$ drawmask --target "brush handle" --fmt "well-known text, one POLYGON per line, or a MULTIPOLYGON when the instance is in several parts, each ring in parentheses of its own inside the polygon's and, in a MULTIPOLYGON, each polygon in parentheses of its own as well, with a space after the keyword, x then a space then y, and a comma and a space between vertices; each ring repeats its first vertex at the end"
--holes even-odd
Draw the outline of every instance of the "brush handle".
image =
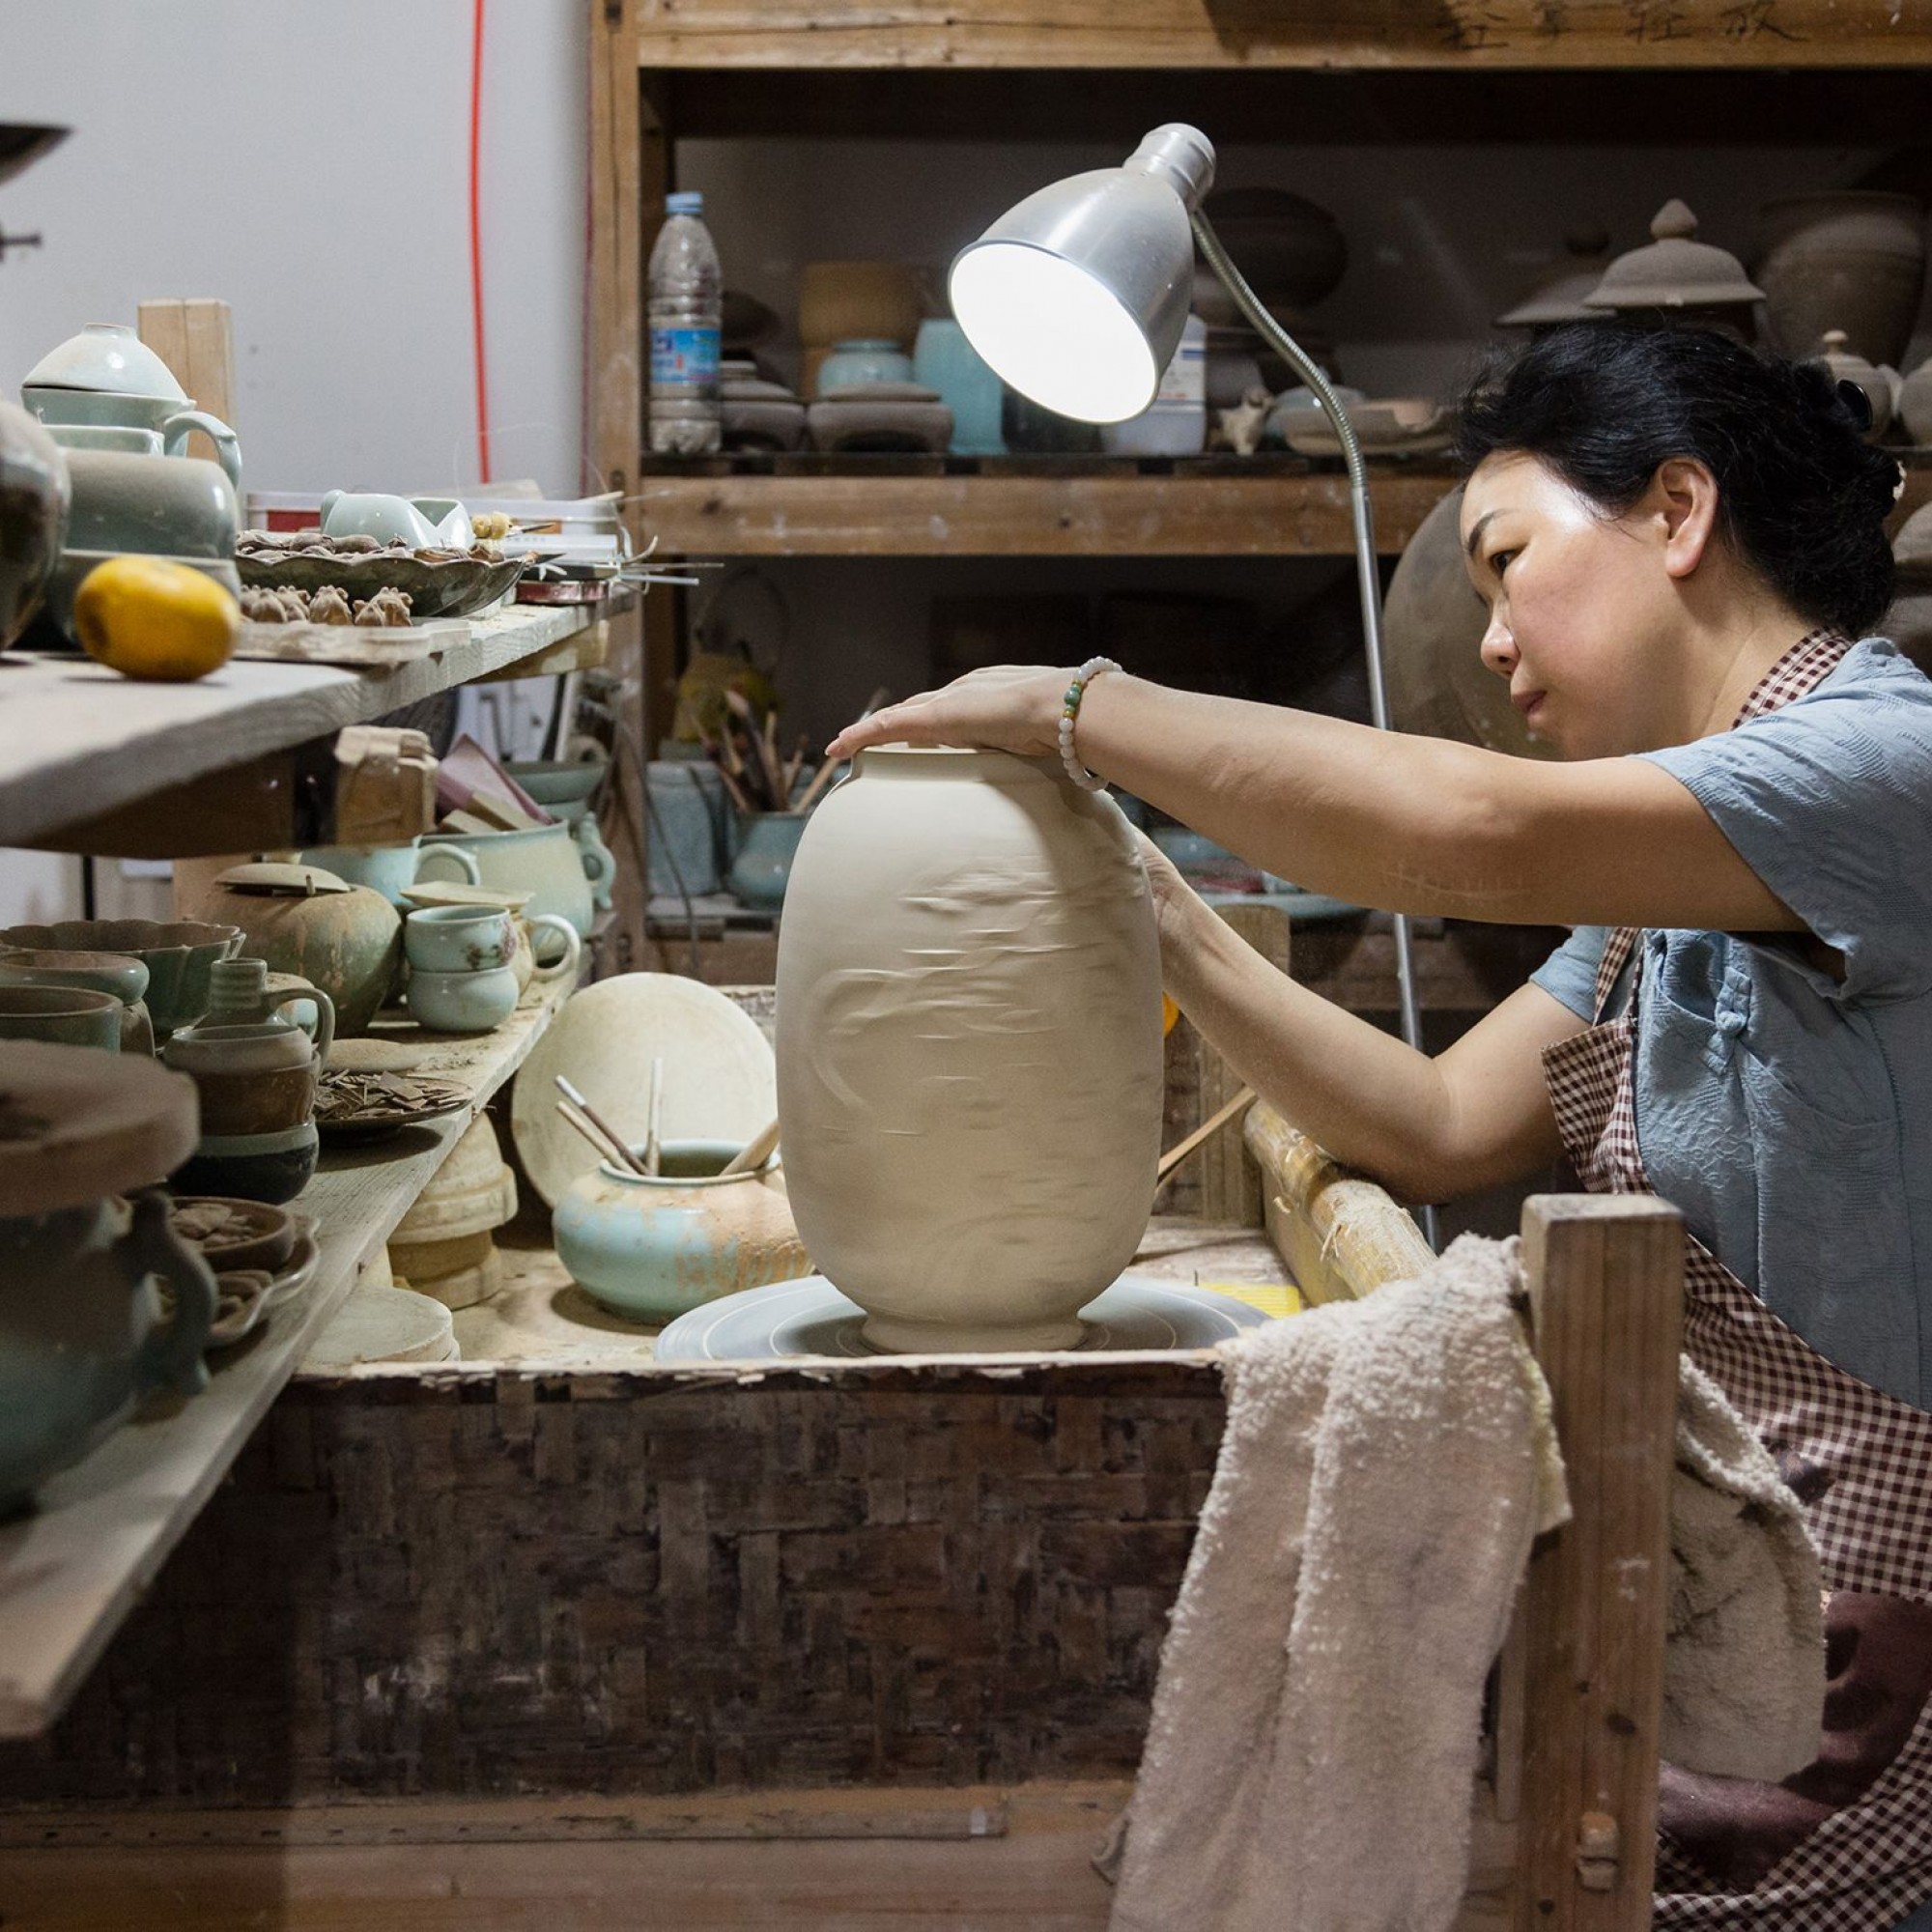
POLYGON ((775 1119, 731 1158, 721 1172, 721 1178, 754 1172, 762 1168, 778 1146, 780 1135, 780 1122, 775 1119))

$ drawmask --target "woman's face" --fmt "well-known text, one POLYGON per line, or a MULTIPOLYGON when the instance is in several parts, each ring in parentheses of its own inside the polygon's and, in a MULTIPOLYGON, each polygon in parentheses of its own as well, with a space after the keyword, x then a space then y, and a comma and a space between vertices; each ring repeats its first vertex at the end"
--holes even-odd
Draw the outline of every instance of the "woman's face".
POLYGON ((1491 615, 1480 648, 1486 666, 1509 682, 1511 697, 1531 730, 1569 759, 1617 755, 1674 742, 1678 699, 1668 640, 1681 609, 1665 560, 1666 520, 1641 505, 1625 518, 1609 518, 1531 455, 1505 451, 1484 459, 1466 484, 1460 522, 1467 570, 1491 615))

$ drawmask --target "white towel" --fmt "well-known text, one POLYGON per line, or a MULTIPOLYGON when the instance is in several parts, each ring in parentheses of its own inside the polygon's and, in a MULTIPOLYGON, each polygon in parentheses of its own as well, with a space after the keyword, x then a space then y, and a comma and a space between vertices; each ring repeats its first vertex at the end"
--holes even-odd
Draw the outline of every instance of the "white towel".
POLYGON ((1512 1307, 1517 1244, 1463 1237, 1420 1280, 1259 1328, 1228 1350, 1228 1419, 1218 1464, 1169 1632, 1111 1919, 1116 1932, 1427 1932, 1452 1923, 1463 1892, 1485 1676, 1501 1643, 1534 1534, 1566 1516, 1545 1386, 1512 1307))

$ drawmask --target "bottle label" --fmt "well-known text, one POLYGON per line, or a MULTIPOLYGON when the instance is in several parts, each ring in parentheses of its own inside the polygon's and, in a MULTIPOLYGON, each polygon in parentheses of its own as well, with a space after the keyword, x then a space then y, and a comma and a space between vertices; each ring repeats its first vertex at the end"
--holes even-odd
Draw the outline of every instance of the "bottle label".
POLYGON ((1164 403, 1176 402, 1199 405, 1204 403, 1206 391, 1205 342, 1183 340, 1163 375, 1158 388, 1156 401, 1164 403))
POLYGON ((715 388, 719 380, 720 351, 720 330, 706 327, 651 328, 650 333, 650 378, 653 388, 715 388))

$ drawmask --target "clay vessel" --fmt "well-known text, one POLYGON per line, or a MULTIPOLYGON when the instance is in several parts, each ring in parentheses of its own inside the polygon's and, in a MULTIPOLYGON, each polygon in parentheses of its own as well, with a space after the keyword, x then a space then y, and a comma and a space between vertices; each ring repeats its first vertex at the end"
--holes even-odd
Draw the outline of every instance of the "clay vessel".
POLYGON ((640 1177, 607 1161, 574 1182, 554 1210, 554 1238, 558 1257, 576 1281, 597 1301, 628 1321, 660 1324, 724 1294, 810 1274, 810 1263, 800 1245, 776 1161, 755 1172, 725 1178, 719 1172, 741 1148, 736 1142, 681 1141, 664 1145, 658 1177, 640 1177))
POLYGON ((353 885, 319 867, 265 862, 229 867, 205 889, 185 895, 194 915, 239 926, 244 935, 240 951, 264 961, 270 970, 299 977, 327 994, 335 1009, 335 1030, 346 1037, 363 1032, 387 998, 401 964, 401 917, 381 892, 353 885))
POLYGON ((213 924, 186 919, 167 923, 130 919, 64 921, 51 924, 22 924, 0 929, 0 948, 46 951, 105 952, 135 957, 149 971, 145 1000, 157 1039, 205 1012, 208 1005, 210 976, 214 963, 237 952, 243 936, 235 924, 213 924))
POLYGON ((146 963, 132 955, 79 950, 0 949, 0 985, 63 985, 111 993, 123 1003, 120 1050, 153 1056, 156 1046, 155 1032, 144 997, 151 978, 146 963))
POLYGON ((1851 350, 1844 330, 1834 328, 1827 331, 1811 351, 1808 359, 1822 363, 1836 383, 1853 384, 1864 397, 1870 417, 1865 440, 1876 442, 1889 424, 1899 402, 1902 385, 1896 371, 1889 366, 1876 366, 1851 350))
POLYGON ((0 402, 0 649, 19 636, 38 609, 64 544, 71 502, 69 474, 61 452, 36 419, 8 402, 0 402))
POLYGON ((263 960, 247 957, 219 962, 212 971, 210 1010, 204 1019, 174 1034, 162 1051, 165 1065, 193 1078, 200 1100, 201 1138, 191 1160, 173 1177, 181 1191, 278 1203, 297 1195, 315 1172, 319 1143, 312 1118, 317 1079, 333 1038, 334 1009, 327 992, 304 981, 285 981, 270 991, 263 960), (315 1039, 282 1010, 301 1000, 312 1003, 320 1016, 315 1039))
POLYGON ((1899 388, 1897 413, 1904 423, 1912 443, 1921 448, 1932 443, 1932 359, 1922 363, 1901 382, 1899 388))
POLYGON ((869 749, 810 817, 792 868, 778 960, 778 1094, 790 1199, 800 1236, 821 1271, 867 1312, 867 1339, 891 1350, 1062 1349, 1079 1341, 1078 1310, 1122 1272, 1143 1236, 1152 1196, 1162 1108, 1161 992, 1154 918, 1130 828, 1109 798, 1077 790, 1052 766, 988 751, 869 749))
POLYGON ((1872 363, 1898 366, 1906 352, 1918 313, 1925 274, 1924 208, 1913 195, 1846 189, 1771 201, 1761 212, 1766 244, 1755 273, 1764 290, 1771 331, 1783 354, 1804 355, 1828 328, 1843 328, 1852 351, 1872 363))
POLYGON ((1391 712, 1397 729, 1524 755, 1553 756, 1551 748, 1531 736, 1510 700, 1507 682, 1484 666, 1479 649, 1487 625, 1487 610, 1467 575, 1458 530, 1463 491, 1458 487, 1432 509, 1404 551, 1390 583, 1384 610, 1384 647, 1391 712))
POLYGON ((582 937, 589 938, 597 903, 607 901, 614 871, 614 860, 597 838, 593 819, 588 840, 577 838, 574 826, 558 822, 525 830, 471 834, 437 833, 423 837, 424 857, 416 876, 423 881, 443 881, 467 858, 472 861, 483 886, 529 893, 529 914, 560 916, 575 927, 582 937))

